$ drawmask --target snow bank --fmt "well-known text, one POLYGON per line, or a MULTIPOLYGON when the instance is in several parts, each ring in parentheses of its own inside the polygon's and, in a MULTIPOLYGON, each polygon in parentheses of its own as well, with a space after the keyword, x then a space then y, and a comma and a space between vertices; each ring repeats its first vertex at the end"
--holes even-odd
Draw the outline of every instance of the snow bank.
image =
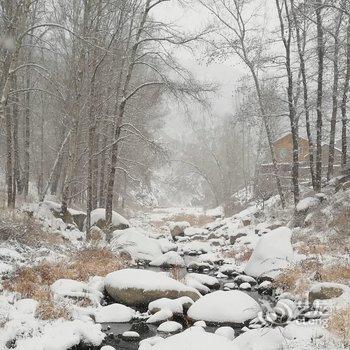
POLYGON ((140 350, 144 350, 148 349, 155 350, 177 350, 181 349, 192 350, 211 350, 215 349, 226 350, 239 350, 234 348, 232 342, 224 337, 211 333, 207 332, 206 333, 202 327, 192 327, 179 334, 175 335, 159 341, 154 345, 150 347, 140 347, 140 350))
POLYGON ((233 344, 239 349, 250 350, 281 350, 285 349, 285 340, 281 331, 278 327, 273 329, 269 328, 262 328, 260 329, 256 329, 250 330, 242 334, 233 340, 233 344))
POLYGON ((82 342, 95 346, 99 346, 106 335, 101 330, 101 325, 85 322, 79 320, 69 321, 61 321, 63 320, 54 322, 43 327, 42 331, 30 338, 22 339, 18 339, 16 343, 16 350, 67 350, 74 346, 79 344, 82 342))
POLYGON ((259 304, 251 297, 247 294, 240 291, 218 291, 211 293, 204 296, 195 302, 188 311, 188 316, 195 320, 202 320, 207 322, 220 323, 228 323, 239 324, 255 318, 260 310, 259 304))
POLYGON ((53 283, 50 287, 55 296, 68 297, 83 298, 87 298, 99 305, 99 302, 103 296, 101 292, 90 287, 86 283, 78 281, 67 279, 59 279, 53 283))
POLYGON ((316 206, 319 205, 320 201, 320 199, 316 197, 307 197, 299 201, 299 202, 296 207, 296 211, 301 212, 306 211, 311 208, 316 206))
POLYGON ((220 218, 224 216, 224 208, 222 206, 218 206, 218 207, 212 209, 208 209, 205 214, 210 217, 216 218, 220 218))
POLYGON ((286 227, 280 227, 268 233, 260 239, 249 260, 245 268, 244 272, 248 275, 255 277, 263 277, 261 276, 275 277, 279 274, 280 270, 288 267, 293 258, 293 248, 291 242, 291 235, 292 233, 290 229, 286 227))

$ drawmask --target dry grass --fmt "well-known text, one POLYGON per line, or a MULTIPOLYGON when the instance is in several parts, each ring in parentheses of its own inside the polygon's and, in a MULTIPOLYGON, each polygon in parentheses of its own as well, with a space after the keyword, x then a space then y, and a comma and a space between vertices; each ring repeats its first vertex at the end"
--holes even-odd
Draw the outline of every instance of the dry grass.
POLYGON ((253 251, 252 249, 247 247, 244 247, 240 249, 236 248, 231 249, 231 250, 224 253, 224 257, 231 258, 232 258, 240 262, 244 262, 249 260, 251 256, 253 251))
POLYGON ((21 212, 14 210, 5 209, 0 211, 0 240, 7 240, 14 239, 23 244, 33 247, 38 247, 40 246, 51 247, 69 243, 63 237, 45 229, 41 223, 26 212, 21 212))
POLYGON ((333 216, 333 218, 329 225, 339 236, 344 237, 349 237, 350 232, 349 228, 350 216, 350 208, 342 206, 336 212, 333 216))
POLYGON ((328 250, 327 245, 319 243, 315 244, 306 244, 305 242, 301 242, 300 244, 295 247, 295 249, 299 254, 310 255, 324 255, 327 251, 328 250))
POLYGON ((323 281, 327 281, 341 283, 348 283, 350 280, 350 266, 345 264, 339 264, 330 266, 326 267, 323 267, 318 271, 323 281))
POLYGON ((170 277, 178 281, 182 282, 183 280, 183 278, 181 276, 181 268, 177 266, 175 266, 171 268, 169 272, 170 273, 170 277))
POLYGON ((309 279, 301 267, 298 266, 285 271, 275 279, 274 284, 275 288, 280 288, 284 291, 292 292, 300 296, 304 296, 309 289, 310 283, 309 279))
MULTIPOLYGON (((18 269, 10 279, 5 280, 3 284, 5 289, 18 293, 27 298, 33 298, 39 302, 38 313, 44 319, 58 318, 62 317, 67 318, 67 310, 63 307, 54 303, 50 291, 50 287, 56 280, 64 278, 82 281, 87 281, 90 276, 98 275, 103 276, 113 271, 121 269, 127 266, 127 262, 106 249, 91 248, 73 254, 68 261, 64 261, 56 263, 45 262, 33 267, 27 267, 18 269)), ((80 306, 87 306, 90 301, 82 299, 78 301, 80 306)))
POLYGON ((213 218, 205 215, 194 215, 188 214, 182 213, 184 214, 178 214, 159 220, 151 221, 150 223, 157 232, 162 232, 169 222, 181 222, 185 221, 189 223, 191 227, 192 226, 197 227, 202 227, 209 223, 213 222, 214 220, 213 218))
POLYGON ((205 225, 214 221, 212 217, 204 215, 199 215, 181 214, 176 214, 178 215, 174 215, 167 219, 167 221, 171 221, 178 222, 184 221, 188 222, 191 226, 201 227, 205 225))
POLYGON ((350 308, 340 310, 332 313, 328 321, 328 327, 327 325, 328 330, 340 339, 345 346, 350 346, 350 308))
POLYGON ((307 259, 292 268, 286 270, 279 276, 278 276, 274 282, 275 287, 278 287, 285 291, 292 292, 300 296, 304 296, 307 291, 309 290, 311 277, 317 278, 318 281, 342 283, 348 283, 350 280, 350 266, 346 262, 324 267, 317 259, 307 259))

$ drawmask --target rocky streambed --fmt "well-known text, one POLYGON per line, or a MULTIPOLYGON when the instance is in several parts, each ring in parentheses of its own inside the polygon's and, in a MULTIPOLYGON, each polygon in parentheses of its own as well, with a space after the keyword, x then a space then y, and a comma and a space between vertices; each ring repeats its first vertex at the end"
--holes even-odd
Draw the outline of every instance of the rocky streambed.
MULTIPOLYGON (((276 293, 270 281, 266 279, 257 279, 234 270, 233 266, 212 264, 204 268, 192 262, 188 264, 189 268, 183 268, 177 273, 185 280, 193 279, 193 284, 205 295, 199 299, 191 288, 181 289, 180 284, 164 280, 165 274, 169 274, 169 270, 146 266, 117 272, 107 277, 105 297, 102 303, 106 306, 123 304, 135 311, 127 322, 101 322, 102 330, 106 336, 101 346, 97 347, 82 345, 72 348, 78 350, 99 349, 103 346, 111 346, 116 349, 139 349, 140 345, 148 344, 181 332, 193 326, 203 327, 206 332, 220 334, 232 339, 250 329, 257 329, 267 327, 278 327, 286 325, 288 321, 296 319, 305 321, 309 319, 322 317, 322 313, 312 308, 306 308, 296 303, 291 295, 276 293), (216 278, 217 274, 222 276, 225 271, 225 278, 216 278), (164 276, 158 279, 154 275, 164 276)), ((116 314, 107 316, 111 319, 121 317, 116 314)))

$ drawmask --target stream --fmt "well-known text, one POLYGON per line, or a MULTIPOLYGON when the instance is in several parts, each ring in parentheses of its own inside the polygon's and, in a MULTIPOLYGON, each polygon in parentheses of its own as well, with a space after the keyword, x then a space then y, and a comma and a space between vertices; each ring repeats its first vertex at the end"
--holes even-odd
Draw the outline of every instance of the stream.
MULTIPOLYGON (((101 346, 97 347, 82 345, 72 348, 72 350, 98 350, 104 345, 108 345, 112 346, 116 349, 127 350, 138 350, 140 341, 155 336, 166 337, 170 334, 162 333, 157 331, 158 325, 150 324, 146 323, 147 318, 142 318, 142 315, 139 319, 135 319, 127 323, 102 323, 102 331, 107 335, 101 346), (128 331, 133 331, 138 333, 141 337, 134 339, 123 339, 122 334, 128 331)), ((261 294, 256 291, 243 291, 258 301, 262 299, 266 300, 273 304, 275 300, 275 298, 271 296, 261 294)), ((181 315, 174 315, 173 320, 182 324, 184 330, 190 326, 185 316, 181 315)), ((140 268, 150 270, 157 272, 169 272, 169 269, 146 266, 137 266, 140 268)), ((206 331, 214 333, 218 327, 225 326, 223 325, 215 325, 207 324, 206 331)), ((220 290, 222 290, 225 283, 233 282, 233 278, 223 279, 219 279, 220 285, 220 290)), ((183 278, 189 271, 185 267, 178 270, 178 277, 183 278)), ((215 272, 219 266, 215 265, 215 269, 204 274, 215 277, 215 272)), ((237 335, 241 334, 243 326, 237 327, 233 327, 237 335)), ((186 256, 186 264, 194 260, 193 257, 186 256)), ((148 310, 145 307, 144 309, 135 309, 142 314, 148 310)), ((113 301, 106 299, 107 304, 113 303, 113 301)), ((211 289, 213 292, 215 289, 211 289)))

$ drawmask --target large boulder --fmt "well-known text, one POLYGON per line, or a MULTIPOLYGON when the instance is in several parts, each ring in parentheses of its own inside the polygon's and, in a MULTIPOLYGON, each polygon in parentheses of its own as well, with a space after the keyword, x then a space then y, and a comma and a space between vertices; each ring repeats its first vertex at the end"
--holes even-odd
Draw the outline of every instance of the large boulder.
POLYGON ((141 261, 151 261, 161 256, 162 254, 162 250, 158 240, 148 237, 140 228, 136 228, 132 227, 124 230, 117 230, 113 232, 110 244, 112 251, 119 251, 121 250, 129 252, 132 257, 136 260, 141 261))
POLYGON ((184 236, 184 230, 188 227, 190 227, 190 225, 188 222, 184 221, 182 222, 171 222, 169 225, 170 232, 173 239, 175 240, 179 237, 184 236))
POLYGON ((290 229, 286 227, 280 227, 264 235, 258 242, 246 266, 244 271, 246 274, 257 278, 266 277, 274 278, 284 269, 288 267, 293 258, 293 248, 291 242, 291 235, 292 233, 290 229))
POLYGON ((79 230, 82 231, 84 230, 84 226, 87 215, 85 212, 80 211, 69 208, 68 210, 72 216, 74 222, 79 230))
MULTIPOLYGON (((90 226, 94 226, 95 225, 101 229, 111 232, 117 230, 122 230, 130 227, 128 220, 118 213, 114 211, 112 213, 112 221, 110 226, 106 228, 106 220, 105 222, 106 210, 103 208, 96 208, 98 209, 94 209, 91 213, 90 226)), ((86 226, 86 221, 85 224, 86 226)))
POLYGON ((243 292, 234 290, 235 291, 219 291, 213 292, 202 297, 193 304, 188 311, 188 316, 192 319, 197 321, 201 320, 202 321, 218 324, 242 324, 253 319, 257 316, 261 309, 258 303, 249 295, 243 292))
POLYGON ((329 282, 321 282, 313 285, 310 290, 308 297, 310 305, 316 304, 316 303, 320 306, 325 306, 331 308, 338 309, 345 308, 350 306, 350 287, 342 284, 329 282))
POLYGON ((185 296, 190 298, 195 301, 201 296, 196 290, 185 285, 184 284, 169 277, 165 274, 151 271, 135 269, 124 269, 109 274, 106 276, 105 283, 105 288, 110 297, 111 297, 117 302, 130 306, 148 306, 149 303, 155 300, 162 298, 176 299, 185 296))

